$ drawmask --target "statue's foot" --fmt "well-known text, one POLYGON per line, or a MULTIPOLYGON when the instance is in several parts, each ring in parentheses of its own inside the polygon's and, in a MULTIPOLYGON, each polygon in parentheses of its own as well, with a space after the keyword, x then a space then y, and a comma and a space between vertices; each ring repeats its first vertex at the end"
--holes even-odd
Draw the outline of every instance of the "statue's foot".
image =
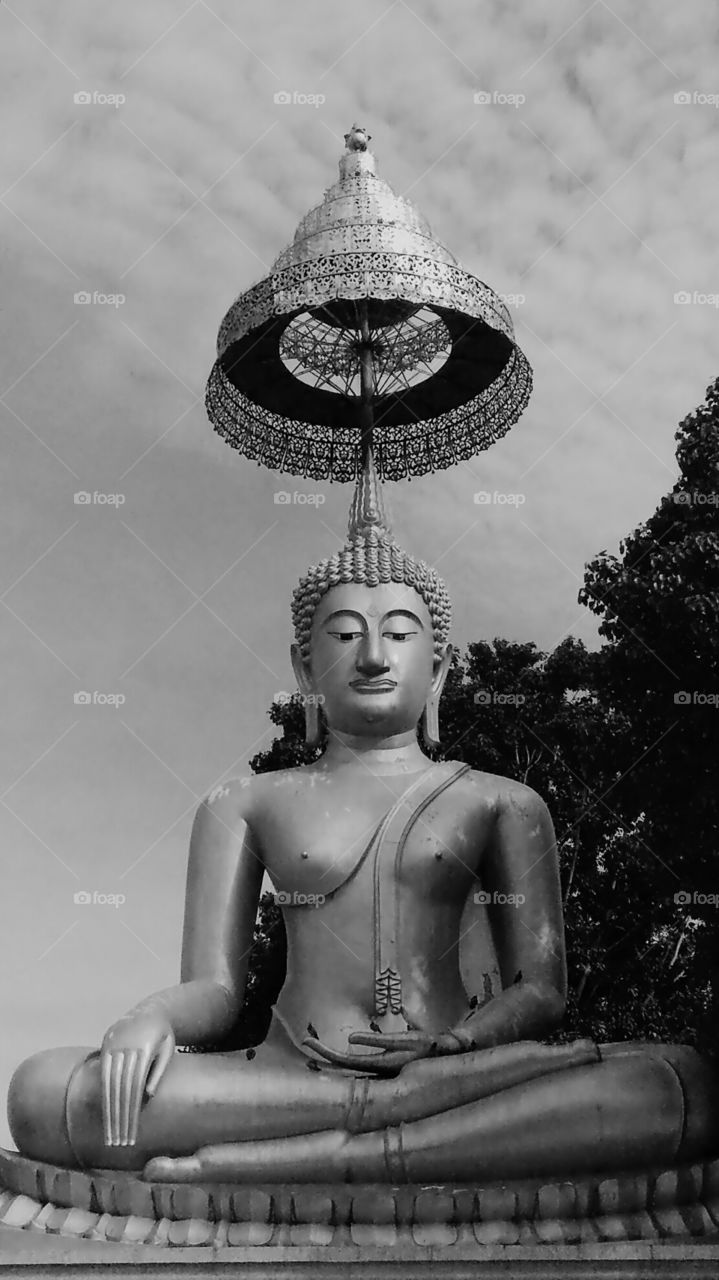
POLYGON ((384 1149, 382 1133, 350 1136, 338 1129, 280 1138, 209 1145, 198 1149, 192 1156, 180 1158, 155 1157, 145 1165, 142 1176, 145 1181, 170 1182, 233 1182, 244 1183, 302 1181, 348 1181, 347 1152, 349 1144, 364 1146, 368 1143, 378 1151, 378 1160, 384 1149))
POLYGON ((203 1168, 200 1159, 196 1156, 182 1158, 156 1157, 150 1160, 143 1169, 142 1177, 144 1181, 153 1182, 196 1182, 202 1179, 203 1168))

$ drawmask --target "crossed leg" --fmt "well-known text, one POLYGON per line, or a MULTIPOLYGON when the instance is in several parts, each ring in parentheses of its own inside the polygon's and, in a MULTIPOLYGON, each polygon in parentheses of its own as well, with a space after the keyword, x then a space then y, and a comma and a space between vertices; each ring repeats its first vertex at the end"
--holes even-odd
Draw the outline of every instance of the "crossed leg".
POLYGON ((68 1167, 140 1170, 155 1156, 153 1177, 191 1177, 197 1173, 195 1154, 200 1148, 213 1150, 221 1168, 227 1169, 236 1147, 241 1165, 260 1146, 267 1168, 284 1168, 285 1143, 317 1134, 320 1147, 344 1142, 350 1133, 382 1132, 391 1124, 434 1115, 532 1077, 569 1064, 595 1060, 596 1051, 589 1041, 553 1049, 528 1042, 449 1058, 426 1059, 412 1063, 393 1079, 378 1079, 334 1068, 311 1070, 308 1060, 275 1021, 266 1040, 254 1053, 174 1054, 154 1097, 143 1102, 137 1140, 133 1146, 106 1146, 104 1139, 99 1051, 81 1047, 42 1051, 22 1063, 11 1081, 8 1106, 11 1133, 22 1155, 68 1167), (280 1142, 276 1152, 267 1142, 280 1142))
MULTIPOLYGON (((392 1119, 370 1132, 337 1128, 280 1138, 205 1146, 188 1159, 153 1159, 144 1170, 145 1179, 175 1181, 362 1181, 491 1180, 576 1174, 645 1167, 703 1158, 719 1148, 719 1112, 716 1069, 684 1046, 608 1045, 590 1065, 571 1065, 571 1052, 580 1053, 579 1044, 563 1047, 567 1054, 563 1070, 531 1074, 511 1085, 511 1072, 498 1092, 482 1097, 482 1057, 531 1048, 525 1044, 467 1054, 449 1060, 459 1070, 454 1080, 455 1097, 459 1076, 469 1085, 474 1072, 476 1100, 402 1121, 402 1112, 418 1111, 418 1086, 432 1084, 435 1102, 441 1104, 442 1069, 448 1059, 431 1059, 411 1064, 400 1073, 412 1087, 404 1091, 405 1105, 394 1108, 392 1119)), ((394 1086, 396 1082, 372 1082, 375 1118, 380 1123, 380 1087, 394 1086)))
POLYGON ((104 1139, 99 1051, 82 1046, 42 1051, 22 1063, 11 1080, 8 1098, 8 1117, 12 1136, 21 1155, 73 1168, 140 1170, 154 1155, 187 1156, 206 1143, 234 1142, 343 1127, 352 1096, 352 1075, 309 1071, 306 1055, 276 1036, 250 1056, 244 1051, 204 1054, 175 1054, 167 1067, 155 1096, 143 1103, 136 1145, 106 1146, 104 1139))
POLYGON ((273 1034, 250 1059, 245 1052, 173 1056, 155 1096, 144 1104, 135 1147, 106 1147, 103 1137, 99 1051, 78 1048, 45 1051, 22 1063, 11 1083, 8 1109, 12 1135, 22 1155, 67 1166, 143 1171, 147 1180, 285 1181, 409 1181, 544 1176, 697 1159, 719 1147, 719 1110, 716 1071, 693 1051, 682 1046, 610 1045, 600 1051, 586 1041, 551 1049, 528 1042, 411 1063, 394 1079, 376 1079, 333 1070, 308 1070, 308 1059, 287 1040, 273 1034))

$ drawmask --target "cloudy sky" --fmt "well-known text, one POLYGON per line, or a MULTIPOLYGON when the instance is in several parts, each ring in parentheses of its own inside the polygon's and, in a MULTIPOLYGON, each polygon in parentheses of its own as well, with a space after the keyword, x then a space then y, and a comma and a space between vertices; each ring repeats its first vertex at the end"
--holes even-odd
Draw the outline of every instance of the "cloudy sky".
POLYGON ((271 737, 266 711, 275 692, 291 689, 289 593, 306 565, 334 548, 344 531, 350 489, 326 485, 324 505, 275 505, 275 491, 316 492, 311 482, 286 482, 238 457, 209 428, 202 401, 218 323, 235 295, 258 281, 336 176, 344 131, 356 119, 370 130, 381 176, 416 203, 465 268, 519 301, 514 310, 517 335, 536 372, 529 410, 503 441, 465 466, 392 489, 392 511, 402 542, 439 566, 456 601, 455 643, 504 636, 551 648, 570 632, 596 645, 594 620, 576 602, 585 561, 646 519, 675 478, 673 431, 717 374, 717 41, 712 0, 518 3, 495 0, 370 0, 355 6, 317 0, 108 2, 13 0, 0 4, 1 98, 5 124, 0 169, 0 421, 4 485, 1 638, 5 685, 0 834, 3 852, 0 1095, 16 1062, 44 1045, 98 1043, 106 1027, 140 997, 177 980, 186 850, 193 809, 212 785, 241 771, 271 737), (121 906, 75 904, 76 892, 125 895, 121 906), (123 704, 75 705, 78 690, 124 697, 123 704), (474 504, 476 491, 522 495, 516 503, 474 504), (122 503, 73 503, 77 491, 122 496, 122 503), (281 93, 320 98, 320 104, 275 102, 281 93), (99 300, 79 306, 77 292, 99 300))

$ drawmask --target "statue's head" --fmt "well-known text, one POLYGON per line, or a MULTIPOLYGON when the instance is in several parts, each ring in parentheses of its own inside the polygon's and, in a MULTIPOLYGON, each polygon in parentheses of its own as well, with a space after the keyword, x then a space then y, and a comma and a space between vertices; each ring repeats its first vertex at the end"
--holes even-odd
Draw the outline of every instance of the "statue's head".
POLYGON ((320 701, 330 728, 349 734, 383 738, 412 730, 421 718, 426 745, 437 745, 438 731, 437 705, 452 657, 448 639, 452 608, 444 582, 430 566, 408 554, 394 542, 383 507, 371 456, 356 489, 350 516, 348 540, 339 551, 308 570, 294 592, 292 610, 296 641, 291 650, 294 670, 307 710, 308 740, 317 741, 317 724, 312 712, 320 701))

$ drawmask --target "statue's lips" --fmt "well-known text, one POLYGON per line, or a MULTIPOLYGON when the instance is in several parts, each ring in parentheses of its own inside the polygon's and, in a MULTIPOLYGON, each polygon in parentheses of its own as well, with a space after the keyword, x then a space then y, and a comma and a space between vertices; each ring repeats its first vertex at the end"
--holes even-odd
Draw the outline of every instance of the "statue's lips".
POLYGON ((352 681, 351 687, 361 692, 376 693, 392 691, 396 686, 396 682, 388 681, 375 682, 363 681, 352 681))

